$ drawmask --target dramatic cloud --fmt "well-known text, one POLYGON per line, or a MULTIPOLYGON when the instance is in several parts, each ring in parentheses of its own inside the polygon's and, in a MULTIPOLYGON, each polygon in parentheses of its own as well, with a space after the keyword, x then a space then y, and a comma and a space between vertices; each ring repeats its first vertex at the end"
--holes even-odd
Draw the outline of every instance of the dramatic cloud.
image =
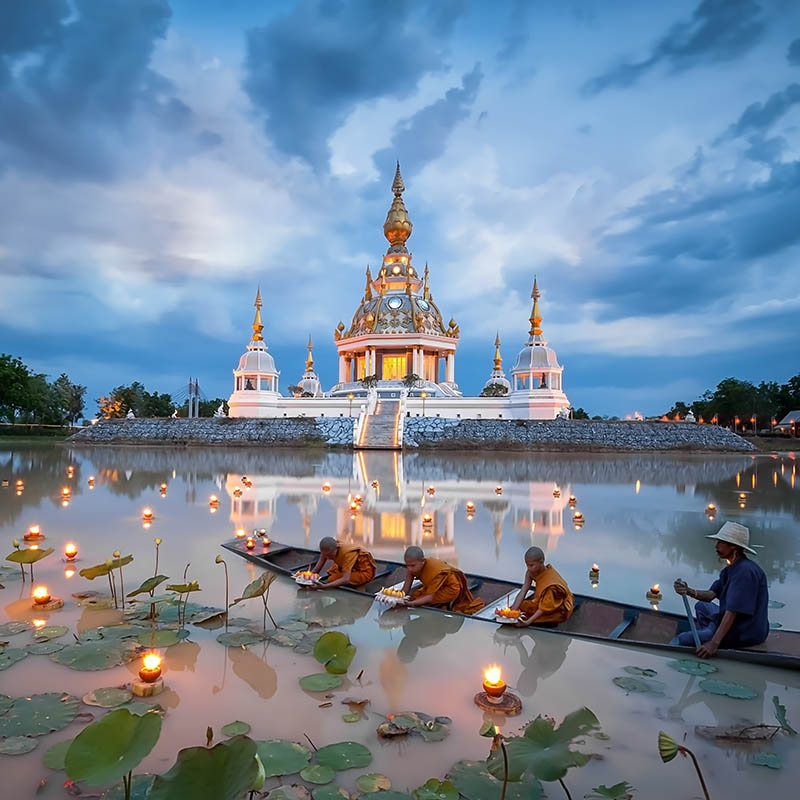
POLYGON ((800 84, 792 83, 783 90, 773 93, 764 103, 756 102, 749 105, 734 124, 726 132, 726 136, 735 137, 754 131, 759 133, 768 129, 794 106, 800 103, 800 84))
POLYGON ((583 89, 586 94, 595 94, 612 87, 621 88, 630 87, 654 68, 663 65, 674 74, 700 65, 729 61, 738 57, 755 46, 764 33, 765 27, 760 6, 755 0, 702 0, 695 10, 690 21, 676 23, 654 45, 649 55, 640 61, 628 61, 620 63, 585 83, 583 89))

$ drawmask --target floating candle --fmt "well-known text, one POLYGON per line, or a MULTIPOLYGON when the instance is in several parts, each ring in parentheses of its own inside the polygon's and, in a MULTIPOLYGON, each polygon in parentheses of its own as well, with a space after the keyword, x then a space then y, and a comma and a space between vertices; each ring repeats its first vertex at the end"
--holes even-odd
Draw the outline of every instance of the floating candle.
POLYGON ((495 489, 495 494, 498 495, 502 495, 503 491, 502 487, 501 486, 497 486, 495 489))
POLYGON ((431 514, 426 512, 423 516, 423 524, 424 526, 428 526, 432 525, 433 519, 431 514))
POLYGON ((575 495, 570 495, 568 499, 569 505, 573 506, 576 504, 577 500, 575 495))
POLYGON ((498 699, 502 696, 506 689, 506 684, 502 679, 501 669, 498 666, 494 665, 488 668, 484 672, 483 688, 489 697, 498 699))
POLYGON ((146 521, 151 521, 155 515, 150 507, 145 507, 142 511, 142 519, 146 521))
POLYGON ((244 528, 237 528, 235 532, 235 536, 238 538, 243 538, 246 536, 246 532, 244 528))
POLYGON ((32 597, 36 605, 44 605, 50 602, 51 596, 46 586, 40 585, 33 590, 32 597))
POLYGON ((151 652, 144 655, 142 661, 142 665, 138 673, 141 680, 146 683, 153 683, 161 676, 162 666, 162 657, 155 653, 151 652))
POLYGON ((23 537, 25 540, 29 540, 42 538, 41 530, 39 525, 33 525, 28 528, 28 530, 23 537))
POLYGON ((217 496, 212 494, 209 498, 209 505, 212 509, 216 509, 219 505, 219 500, 217 496))
POLYGON ((561 496, 561 492, 560 489, 557 488, 553 490, 553 496, 554 498, 558 498, 561 496))
POLYGON ((70 542, 65 545, 64 552, 67 560, 72 560, 76 557, 78 550, 77 545, 71 542, 70 542))
POLYGON ((331 491, 331 487, 329 483, 324 483, 322 487, 323 492, 327 494, 331 491))
POLYGON ((466 504, 466 508, 468 512, 473 512, 475 509, 475 505, 473 501, 468 501, 466 504))
POLYGON ((69 497, 71 494, 71 489, 68 487, 63 487, 61 491, 62 496, 65 497, 69 497))
POLYGON ((427 493, 432 496, 434 495, 436 490, 435 490, 434 486, 429 486, 427 489, 427 493))
POLYGON ((242 491, 240 488, 236 487, 233 491, 233 496, 239 498, 237 497, 241 497, 242 493, 242 491))
POLYGON ((255 540, 251 537, 247 537, 245 545, 248 550, 250 550, 254 549, 255 545, 255 540))

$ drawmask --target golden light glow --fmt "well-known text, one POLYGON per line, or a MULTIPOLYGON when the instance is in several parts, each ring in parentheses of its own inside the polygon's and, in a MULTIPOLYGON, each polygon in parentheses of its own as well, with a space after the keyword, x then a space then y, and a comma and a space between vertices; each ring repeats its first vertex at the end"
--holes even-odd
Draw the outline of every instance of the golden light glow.
POLYGON ((41 535, 41 529, 39 525, 31 525, 26 533, 23 537, 25 539, 30 539, 39 538, 41 535))
POLYGON ((331 491, 331 487, 330 484, 326 483, 322 485, 322 491, 327 494, 331 491))
POLYGON ((49 602, 51 598, 49 591, 46 586, 42 585, 37 587, 32 591, 32 596, 35 603, 40 604, 45 604, 49 602))
POLYGON ((152 509, 148 507, 145 507, 142 512, 142 518, 145 520, 152 520, 154 515, 152 509))
POLYGON ((32 622, 35 628, 40 628, 45 626, 47 621, 43 619, 36 619, 32 620, 32 622))
POLYGON ((24 483, 22 479, 18 479, 15 484, 17 486, 16 487, 20 488, 24 487, 24 483))
POLYGON ((249 536, 246 540, 246 547, 248 550, 252 550, 255 546, 255 542, 253 538, 249 536))
POLYGON ((237 528, 235 532, 235 536, 238 538, 243 538, 246 536, 246 532, 244 528, 237 528))
POLYGON ((72 578, 75 574, 75 570, 71 568, 66 568, 64 572, 64 576, 67 580, 68 579, 72 578))
POLYGON ((63 487, 61 491, 62 496, 65 497, 69 497, 71 493, 71 489, 68 487, 63 487))
POLYGON ((502 487, 501 486, 497 486, 495 489, 495 494, 498 495, 502 495, 503 491, 502 487))
POLYGON ((639 494, 641 486, 641 481, 637 479, 636 483, 635 484, 635 494, 639 494))
POLYGON ((76 557, 78 550, 77 545, 71 542, 66 544, 64 549, 65 557, 70 560, 74 559, 76 557))
POLYGON ((474 514, 470 513, 467 513, 466 517, 467 521, 472 521, 474 518, 474 514))
POLYGON ((219 500, 217 496, 212 494, 209 498, 209 505, 213 507, 215 507, 219 505, 219 500))
POLYGON ((152 653, 147 653, 143 658, 143 666, 149 670, 153 670, 161 666, 162 658, 158 654, 152 653))
POLYGON ((657 583, 650 588, 650 593, 654 595, 656 595, 660 594, 660 585, 661 584, 657 583))
POLYGON ((599 572, 599 565, 595 563, 593 563, 592 566, 591 571, 594 572, 599 572))

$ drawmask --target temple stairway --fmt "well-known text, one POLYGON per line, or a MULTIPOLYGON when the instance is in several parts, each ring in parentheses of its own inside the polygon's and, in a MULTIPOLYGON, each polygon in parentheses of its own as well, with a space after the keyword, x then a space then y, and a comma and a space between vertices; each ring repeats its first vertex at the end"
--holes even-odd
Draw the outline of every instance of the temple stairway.
POLYGON ((373 413, 366 415, 356 446, 357 449, 402 449, 398 428, 399 424, 400 402, 395 400, 379 400, 373 413))

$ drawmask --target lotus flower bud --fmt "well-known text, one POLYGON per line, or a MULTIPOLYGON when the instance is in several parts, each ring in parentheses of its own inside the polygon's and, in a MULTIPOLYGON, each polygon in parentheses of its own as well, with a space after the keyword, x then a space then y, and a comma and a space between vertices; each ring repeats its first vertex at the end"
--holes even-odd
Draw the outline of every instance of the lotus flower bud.
POLYGON ((220 564, 218 563, 223 563, 223 558, 220 556, 222 555, 217 555, 215 559, 215 563, 220 564))
POLYGON ((15 539, 13 539, 13 544, 14 548, 18 549, 19 547, 19 540, 15 539))
POLYGON ((112 556, 115 558, 120 558, 121 553, 120 552, 119 550, 115 550, 114 552, 113 550, 112 556))
POLYGON ((107 558, 105 561, 105 565, 110 568, 111 567, 113 566, 113 562, 111 558, 107 558))
POLYGON ((162 543, 162 539, 159 537, 158 537, 154 539, 154 544, 155 542, 156 546, 160 545, 162 543))

